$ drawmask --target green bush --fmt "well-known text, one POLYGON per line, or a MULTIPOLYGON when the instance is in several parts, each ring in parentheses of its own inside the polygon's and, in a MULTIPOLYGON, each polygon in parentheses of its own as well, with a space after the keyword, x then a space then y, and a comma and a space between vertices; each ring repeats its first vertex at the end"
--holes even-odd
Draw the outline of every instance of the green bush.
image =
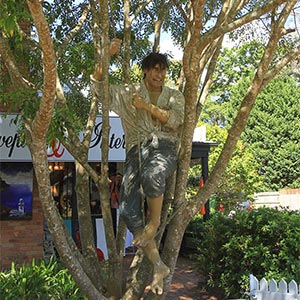
POLYGON ((200 246, 203 239, 204 229, 203 216, 199 214, 189 223, 189 224, 185 232, 181 246, 180 252, 181 251, 181 256, 192 256, 197 253, 197 250, 200 246))
POLYGON ((56 261, 52 260, 47 264, 43 261, 42 261, 37 264, 34 260, 31 265, 27 265, 16 267, 13 262, 10 271, 0 273, 0 299, 7 300, 13 300, 17 299, 28 300, 36 299, 47 300, 81 300, 86 299, 79 290, 69 272, 65 269, 56 261))
POLYGON ((299 283, 300 281, 300 214, 296 212, 280 211, 274 209, 262 208, 248 212, 239 212, 231 218, 220 213, 214 214, 209 221, 204 222, 198 218, 190 223, 187 229, 188 237, 195 228, 201 228, 201 232, 197 234, 199 240, 195 251, 200 270, 207 276, 209 285, 213 287, 221 288, 227 297, 235 298, 243 296, 246 291, 249 291, 249 275, 253 274, 260 279, 264 277, 268 280, 272 278, 278 281, 282 278, 288 282, 293 279, 299 283))

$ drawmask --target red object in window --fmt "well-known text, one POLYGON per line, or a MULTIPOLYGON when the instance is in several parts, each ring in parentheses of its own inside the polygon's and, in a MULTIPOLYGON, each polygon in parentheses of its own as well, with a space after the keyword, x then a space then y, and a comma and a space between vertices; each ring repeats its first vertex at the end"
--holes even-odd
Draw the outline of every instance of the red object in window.
POLYGON ((101 249, 97 248, 96 250, 97 256, 100 261, 104 261, 104 255, 101 249))

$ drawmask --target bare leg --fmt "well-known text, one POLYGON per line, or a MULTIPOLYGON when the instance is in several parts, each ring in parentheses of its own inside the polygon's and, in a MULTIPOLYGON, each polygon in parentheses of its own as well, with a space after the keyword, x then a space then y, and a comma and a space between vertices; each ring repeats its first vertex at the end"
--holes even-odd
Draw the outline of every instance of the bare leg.
POLYGON ((168 267, 165 265, 161 259, 154 239, 153 239, 148 242, 147 246, 146 246, 142 248, 145 254, 153 266, 153 279, 151 285, 151 291, 155 294, 161 295, 163 292, 163 279, 168 275, 170 271, 168 267))
POLYGON ((161 213, 163 201, 163 195, 160 196, 156 198, 147 198, 147 201, 149 213, 149 220, 147 224, 143 230, 135 235, 135 237, 133 241, 133 244, 137 246, 144 247, 148 244, 150 240, 154 239, 155 236, 157 232, 157 230, 160 224, 161 213))

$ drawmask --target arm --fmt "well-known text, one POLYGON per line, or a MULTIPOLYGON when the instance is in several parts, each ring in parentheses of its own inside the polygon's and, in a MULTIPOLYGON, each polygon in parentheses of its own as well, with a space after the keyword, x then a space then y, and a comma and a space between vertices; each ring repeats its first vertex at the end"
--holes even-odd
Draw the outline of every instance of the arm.
POLYGON ((132 103, 135 108, 139 109, 143 109, 147 111, 154 117, 159 120, 162 124, 166 124, 168 122, 169 118, 169 111, 165 109, 160 108, 150 103, 145 102, 142 97, 137 94, 134 94, 133 97, 132 103))
MULTIPOLYGON (((120 52, 121 45, 122 41, 119 39, 113 39, 110 45, 109 53, 110 57, 120 52)), ((100 81, 102 80, 102 65, 101 60, 98 65, 97 65, 93 74, 94 75, 92 75, 95 80, 100 81)))

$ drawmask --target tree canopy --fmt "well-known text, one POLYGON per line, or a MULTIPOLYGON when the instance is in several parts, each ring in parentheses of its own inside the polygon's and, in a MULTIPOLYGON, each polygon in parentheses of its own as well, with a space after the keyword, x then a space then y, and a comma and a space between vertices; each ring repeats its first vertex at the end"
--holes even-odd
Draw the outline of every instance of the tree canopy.
MULTIPOLYGON (((254 155, 257 166, 257 181, 263 181, 263 185, 258 185, 255 191, 274 191, 286 188, 295 188, 299 186, 298 175, 299 171, 298 160, 299 152, 298 148, 299 108, 300 103, 299 92, 299 73, 295 67, 286 69, 282 74, 272 81, 260 94, 257 99, 250 116, 244 132, 241 136, 241 140, 245 147, 254 155)), ((233 49, 224 49, 217 63, 216 82, 212 87, 211 96, 214 100, 209 102, 204 111, 202 117, 205 121, 225 128, 229 128, 233 121, 238 107, 240 103, 240 99, 247 89, 258 60, 262 53, 262 44, 256 41, 233 49), (257 53, 254 49, 260 49, 257 53)))
POLYGON ((286 188, 295 188, 299 187, 299 177, 300 167, 298 158, 300 154, 299 149, 299 126, 300 110, 299 83, 292 78, 288 77, 280 77, 273 80, 264 90, 257 99, 244 133, 241 138, 250 149, 255 156, 257 162, 259 162, 259 174, 264 176, 264 184, 261 191, 274 191, 286 188))

